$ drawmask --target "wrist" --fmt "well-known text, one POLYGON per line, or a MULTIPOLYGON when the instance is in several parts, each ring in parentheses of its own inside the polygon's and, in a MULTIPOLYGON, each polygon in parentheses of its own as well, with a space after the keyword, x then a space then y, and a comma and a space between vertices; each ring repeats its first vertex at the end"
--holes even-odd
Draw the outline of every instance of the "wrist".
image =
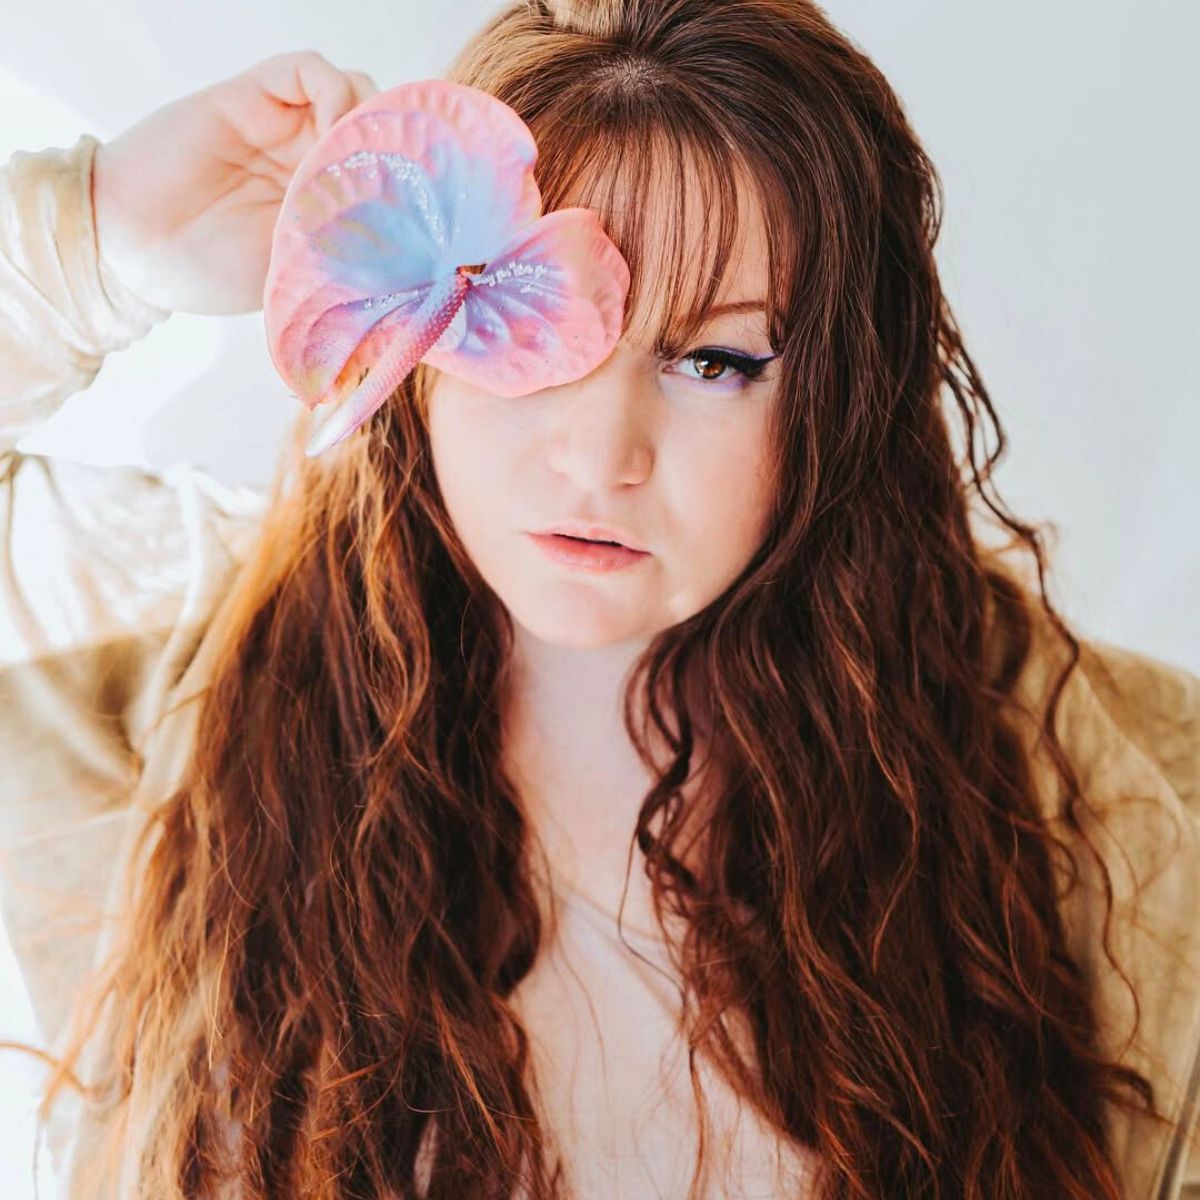
POLYGON ((98 141, 91 157, 89 190, 97 268, 101 286, 114 306, 132 325, 149 327, 171 316, 170 311, 143 298, 138 289, 138 275, 122 258, 116 247, 120 244, 119 227, 114 215, 121 211, 121 198, 112 175, 109 149, 106 143, 98 141))

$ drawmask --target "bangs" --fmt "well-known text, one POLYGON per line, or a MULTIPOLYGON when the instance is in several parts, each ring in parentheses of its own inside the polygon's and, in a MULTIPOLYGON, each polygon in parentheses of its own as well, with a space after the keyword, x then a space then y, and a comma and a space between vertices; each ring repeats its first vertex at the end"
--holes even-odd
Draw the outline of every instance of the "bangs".
POLYGON ((783 293, 775 285, 780 233, 753 180, 760 173, 732 150, 728 143, 693 125, 685 129, 677 121, 649 123, 645 112, 624 119, 581 126, 578 122, 550 121, 533 130, 539 149, 537 175, 545 212, 575 205, 593 210, 628 263, 631 278, 622 332, 666 359, 679 357, 704 328, 711 309, 723 299, 765 300, 772 343, 777 352, 778 299, 783 293), (759 205, 767 236, 769 296, 737 296, 729 278, 744 222, 750 218, 755 204, 759 205))

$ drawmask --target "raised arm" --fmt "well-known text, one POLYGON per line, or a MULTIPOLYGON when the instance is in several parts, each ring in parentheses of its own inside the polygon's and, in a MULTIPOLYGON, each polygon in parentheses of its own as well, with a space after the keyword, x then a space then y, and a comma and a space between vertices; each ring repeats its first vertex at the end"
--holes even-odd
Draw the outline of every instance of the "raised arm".
POLYGON ((0 172, 0 454, 48 418, 68 395, 91 384, 107 352, 125 347, 174 311, 221 316, 261 309, 272 234, 285 189, 309 146, 339 117, 378 90, 365 73, 340 71, 314 51, 276 55, 230 78, 163 105, 108 143, 84 134, 72 148, 15 153, 0 172))
POLYGON ((274 58, 153 113, 110 143, 85 135, 72 148, 16 153, 0 174, 0 909, 48 1044, 53 1044, 98 943, 95 909, 107 905, 112 870, 131 826, 130 799, 142 778, 148 739, 191 665, 200 661, 205 632, 258 530, 265 498, 253 489, 228 487, 186 464, 157 474, 134 467, 94 466, 18 452, 16 443, 95 377, 106 353, 128 345, 173 311, 234 314, 259 308, 274 223, 290 173, 314 139, 373 88, 365 76, 347 76, 313 53, 274 58))

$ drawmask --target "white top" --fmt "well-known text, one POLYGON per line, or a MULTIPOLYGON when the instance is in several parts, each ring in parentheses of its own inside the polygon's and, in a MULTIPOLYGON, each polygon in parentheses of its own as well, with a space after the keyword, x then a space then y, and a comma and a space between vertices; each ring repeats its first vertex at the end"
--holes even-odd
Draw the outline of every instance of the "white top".
MULTIPOLYGON (((689 1076, 686 1047, 678 1029, 681 1006, 678 978, 662 940, 624 925, 618 936, 617 916, 580 891, 559 884, 554 891, 559 903, 558 926, 530 973, 515 990, 513 1001, 531 1035, 542 1100, 554 1117, 555 1132, 571 1150, 566 1169, 579 1197, 681 1198, 686 1195, 699 1148, 698 1115, 689 1076)), ((707 1157, 717 1154, 705 1196, 746 1198, 803 1197, 812 1166, 807 1150, 781 1139, 722 1081, 714 1068, 698 1055, 696 1065, 710 1119, 707 1157)))

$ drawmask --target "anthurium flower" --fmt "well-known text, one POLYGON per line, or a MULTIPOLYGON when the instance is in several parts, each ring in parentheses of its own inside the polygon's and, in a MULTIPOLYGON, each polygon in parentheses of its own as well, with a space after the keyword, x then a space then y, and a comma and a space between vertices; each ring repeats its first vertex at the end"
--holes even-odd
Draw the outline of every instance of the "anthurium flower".
POLYGON ((544 214, 533 170, 538 151, 530 129, 508 105, 478 88, 428 79, 379 92, 336 121, 302 159, 285 192, 272 241, 263 305, 269 353, 279 374, 308 409, 330 404, 332 412, 305 449, 310 458, 335 445, 368 420, 421 360, 498 396, 515 397, 580 378, 606 359, 619 338, 630 279, 627 263, 590 208, 566 208, 544 214))

